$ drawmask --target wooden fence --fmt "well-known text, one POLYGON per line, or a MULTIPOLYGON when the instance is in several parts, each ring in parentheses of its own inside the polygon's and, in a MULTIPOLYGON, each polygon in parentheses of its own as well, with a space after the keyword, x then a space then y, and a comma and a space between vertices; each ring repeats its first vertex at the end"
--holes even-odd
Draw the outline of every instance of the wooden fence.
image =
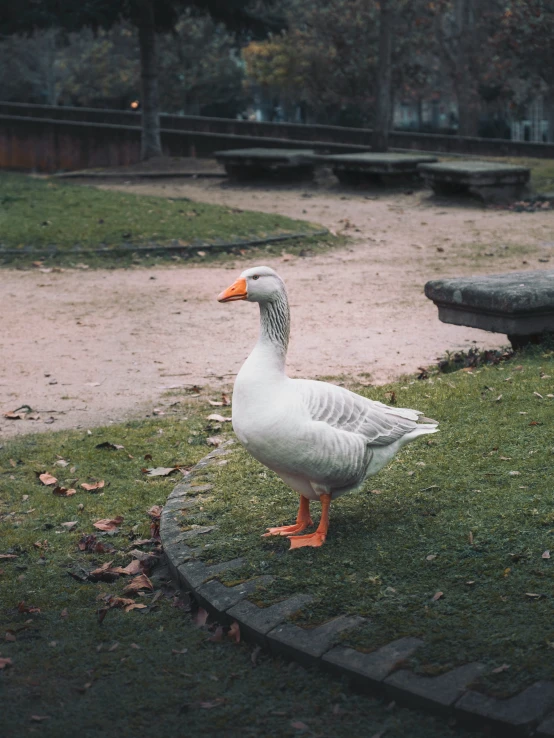
MULTIPOLYGON (((141 113, 100 109, 61 107, 0 102, 0 168, 5 168, 46 172, 133 164, 139 160, 141 113)), ((341 153, 369 150, 371 146, 371 130, 333 126, 262 122, 192 116, 161 115, 163 151, 168 156, 209 156, 216 150, 256 146, 298 148, 313 148, 320 152, 341 153)), ((554 144, 521 142, 499 139, 473 138, 393 130, 390 137, 391 148, 395 150, 412 150, 476 156, 523 156, 554 159, 554 144)))

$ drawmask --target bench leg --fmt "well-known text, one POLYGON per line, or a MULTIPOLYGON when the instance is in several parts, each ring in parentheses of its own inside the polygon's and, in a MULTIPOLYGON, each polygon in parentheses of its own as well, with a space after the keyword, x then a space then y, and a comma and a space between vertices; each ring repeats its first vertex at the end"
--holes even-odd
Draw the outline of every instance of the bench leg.
POLYGON ((513 349, 516 350, 524 347, 528 345, 537 345, 548 339, 554 339, 554 333, 545 331, 537 334, 520 335, 510 334, 507 336, 513 349))

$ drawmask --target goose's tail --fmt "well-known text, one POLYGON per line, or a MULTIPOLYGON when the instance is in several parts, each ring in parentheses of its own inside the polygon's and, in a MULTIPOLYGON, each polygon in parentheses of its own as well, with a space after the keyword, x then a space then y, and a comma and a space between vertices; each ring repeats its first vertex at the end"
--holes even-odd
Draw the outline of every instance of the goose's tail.
POLYGON ((404 435, 403 440, 406 444, 407 443, 417 438, 422 435, 434 433, 438 432, 438 422, 436 421, 425 418, 426 422, 427 420, 430 422, 418 423, 413 430, 404 435))

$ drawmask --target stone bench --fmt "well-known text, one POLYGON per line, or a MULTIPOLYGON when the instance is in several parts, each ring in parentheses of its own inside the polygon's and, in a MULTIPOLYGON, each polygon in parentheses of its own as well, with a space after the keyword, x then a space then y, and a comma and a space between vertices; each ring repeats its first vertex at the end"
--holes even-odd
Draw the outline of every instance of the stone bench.
POLYGON ((276 176, 298 179, 307 179, 313 177, 314 169, 314 151, 310 149, 248 148, 250 149, 238 149, 215 152, 214 156, 218 162, 224 166, 227 173, 233 179, 244 180, 276 176))
POLYGON ((432 163, 421 163, 418 168, 426 183, 439 195, 471 194, 478 197, 486 202, 504 202, 519 199, 526 191, 530 176, 530 168, 492 162, 471 160, 467 161, 432 163))
POLYGON ((335 176, 344 184, 380 183, 408 177, 420 179, 418 164, 436 162, 437 158, 431 155, 421 155, 409 154, 361 152, 362 153, 315 156, 315 160, 319 163, 330 165, 335 176))
POLYGON ((539 342, 546 334, 554 334, 554 270, 542 271, 530 271, 481 276, 433 280, 425 284, 425 295, 437 305, 439 318, 442 322, 473 327, 488 331, 506 334, 513 347, 517 348, 531 342, 539 342))

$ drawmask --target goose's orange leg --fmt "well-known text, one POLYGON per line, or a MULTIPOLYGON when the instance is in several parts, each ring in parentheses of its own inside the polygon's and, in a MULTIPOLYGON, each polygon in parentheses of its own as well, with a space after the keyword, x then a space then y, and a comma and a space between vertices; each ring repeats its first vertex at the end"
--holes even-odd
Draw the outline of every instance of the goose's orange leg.
POLYGON ((267 533, 263 534, 263 538, 274 535, 288 535, 301 532, 314 523, 313 522, 309 513, 309 500, 305 497, 301 495, 298 516, 297 514, 296 524, 288 526, 269 528, 267 533))
POLYGON ((321 493, 320 498, 322 508, 321 519, 318 527, 315 533, 298 536, 289 536, 291 544, 290 550, 306 546, 317 547, 322 546, 326 538, 329 525, 329 511, 331 499, 331 495, 327 493, 321 493))

